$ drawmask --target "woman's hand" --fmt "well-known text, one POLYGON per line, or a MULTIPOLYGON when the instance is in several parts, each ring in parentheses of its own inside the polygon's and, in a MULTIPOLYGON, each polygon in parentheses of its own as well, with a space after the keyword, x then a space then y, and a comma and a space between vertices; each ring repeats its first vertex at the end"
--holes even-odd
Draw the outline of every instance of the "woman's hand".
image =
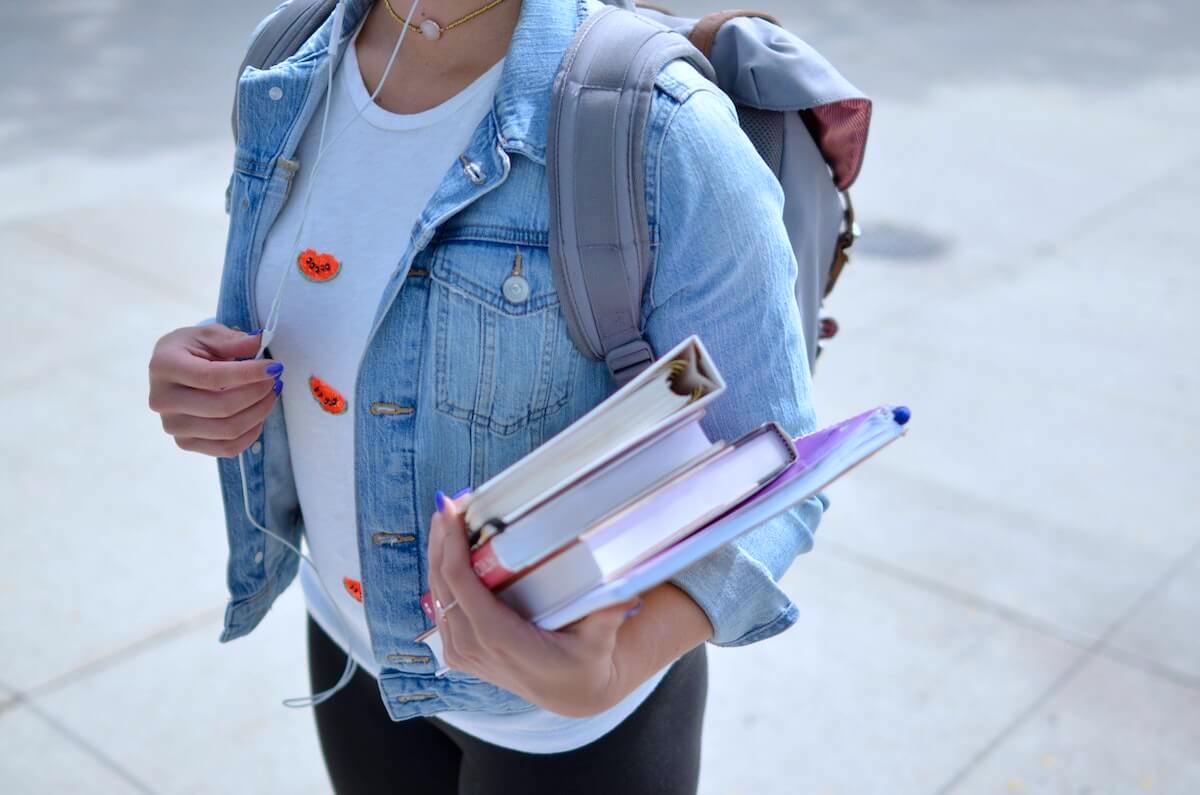
POLYGON ((444 510, 433 516, 429 548, 430 582, 435 605, 452 606, 437 620, 447 666, 478 677, 510 691, 550 711, 567 716, 580 717, 595 714, 616 704, 652 672, 634 683, 623 677, 618 652, 618 635, 639 604, 637 600, 599 611, 558 632, 541 631, 494 596, 479 580, 471 568, 464 522, 451 498, 444 498, 444 510))
POLYGON ((260 338, 216 324, 178 329, 167 334, 156 343, 149 365, 149 407, 160 415, 164 431, 174 437, 179 448, 218 457, 234 457, 249 447, 260 434, 266 418, 274 406, 282 387, 280 376, 284 366, 275 362, 251 359, 258 351, 260 338))

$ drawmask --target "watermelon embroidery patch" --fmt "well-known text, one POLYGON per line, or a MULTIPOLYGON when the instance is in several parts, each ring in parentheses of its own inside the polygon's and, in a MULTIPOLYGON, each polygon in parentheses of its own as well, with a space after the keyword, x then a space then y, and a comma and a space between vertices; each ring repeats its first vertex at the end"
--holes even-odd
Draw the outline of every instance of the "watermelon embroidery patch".
POLYGON ((347 403, 341 393, 325 382, 315 376, 310 376, 309 383, 311 393, 314 399, 318 401, 322 409, 331 414, 343 414, 347 408, 347 403))
POLYGON ((300 272, 308 279, 315 282, 328 282, 337 276, 341 269, 341 264, 332 254, 319 252, 310 248, 301 252, 297 261, 300 272))
POLYGON ((343 580, 344 587, 351 597, 360 603, 363 602, 361 582, 352 579, 348 577, 344 577, 343 580))

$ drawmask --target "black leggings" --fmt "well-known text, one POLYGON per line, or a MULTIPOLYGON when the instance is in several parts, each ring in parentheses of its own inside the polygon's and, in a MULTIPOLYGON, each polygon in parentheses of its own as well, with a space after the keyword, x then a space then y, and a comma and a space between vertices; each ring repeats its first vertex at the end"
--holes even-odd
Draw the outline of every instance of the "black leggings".
MULTIPOLYGON (((637 710, 606 735, 582 748, 556 754, 531 754, 491 745, 434 719, 416 718, 394 723, 384 709, 375 677, 360 669, 346 688, 314 709, 322 753, 335 791, 340 794, 401 793, 405 795, 571 795, 693 795, 698 786, 702 722, 707 689, 707 660, 702 646, 677 661, 652 694, 637 710)), ((308 647, 310 678, 314 693, 334 685, 345 665, 345 654, 309 616, 308 621, 308 647)))

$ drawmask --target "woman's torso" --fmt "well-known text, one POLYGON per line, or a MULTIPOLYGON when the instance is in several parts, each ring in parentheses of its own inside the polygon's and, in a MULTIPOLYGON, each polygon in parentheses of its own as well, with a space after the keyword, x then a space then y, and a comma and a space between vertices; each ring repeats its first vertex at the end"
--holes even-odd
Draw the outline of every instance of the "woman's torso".
MULTIPOLYGON (((347 400, 346 425, 353 424, 354 517, 365 616, 384 703, 393 719, 451 711, 503 714, 530 711, 532 704, 487 683, 456 674, 436 679, 428 647, 413 639, 431 626, 418 603, 428 584, 424 554, 434 492, 479 484, 563 429, 614 389, 605 364, 585 357, 572 346, 558 306, 548 254, 549 203, 544 153, 552 89, 562 54, 593 4, 525 0, 493 103, 412 224, 373 305, 363 306, 358 328, 365 342, 353 384, 339 390, 347 400), (519 263, 522 289, 504 291, 519 263)), ((769 418, 798 434, 814 428, 803 339, 794 327, 794 258, 782 223, 780 188, 738 128, 732 105, 689 66, 672 63, 658 78, 645 139, 645 182, 655 269, 643 315, 650 344, 664 351, 688 334, 701 333, 724 370, 746 387, 736 401, 714 407, 705 420, 709 432, 731 439, 769 418), (734 198, 714 204, 711 190, 734 198)), ((282 209, 299 200, 295 175, 312 165, 301 160, 300 142, 318 115, 328 71, 327 25, 286 62, 266 70, 247 68, 238 84, 238 142, 227 200, 230 224, 217 318, 226 325, 249 330, 263 325, 257 282, 265 242, 282 209)), ((257 522, 297 545, 304 530, 284 411, 270 414, 261 437, 241 458, 218 461, 230 549, 227 578, 231 598, 221 639, 228 642, 253 630, 299 569, 293 553, 255 528, 257 522)), ((753 555, 731 547, 718 561, 689 572, 688 593, 703 604, 721 640, 737 644, 776 633, 795 621, 796 610, 773 576, 809 545, 819 508, 810 511, 759 532, 753 555)), ((288 401, 305 396, 307 373, 288 372, 288 401)), ((370 3, 347 0, 347 27, 356 27, 370 3)))
MULTIPOLYGON (((300 576, 310 614, 369 673, 378 676, 381 669, 371 649, 370 628, 364 607, 355 505, 354 408, 350 401, 371 327, 372 314, 408 243, 408 231, 491 107, 502 61, 456 96, 428 111, 407 115, 388 113, 373 102, 364 85, 353 43, 335 73, 323 153, 320 126, 311 124, 300 145, 299 162, 321 165, 299 171, 292 187, 295 198, 284 207, 267 236, 256 278, 256 306, 259 317, 268 317, 281 278, 286 278, 278 325, 271 344, 273 357, 286 364, 290 388, 281 397, 289 435, 289 450, 311 558, 317 567, 302 565, 300 576)), ((558 752, 583 745, 603 735, 636 708, 661 677, 655 677, 616 708, 589 720, 568 719, 540 710, 495 716, 478 713, 441 713, 438 717, 491 743, 528 752, 558 752)), ((447 360, 462 358, 458 349, 477 346, 478 336, 458 336, 460 310, 449 313, 444 324, 428 316, 433 291, 451 288, 435 284, 423 292, 424 316, 418 310, 404 333, 426 350, 444 350, 447 360)), ((437 405, 436 378, 431 397, 408 404, 374 408, 400 420, 419 405, 437 405)), ((501 289, 511 305, 528 283, 523 273, 505 276, 501 289)), ((439 457, 437 446, 417 443, 413 466, 420 469, 424 457, 439 457)), ((530 327, 512 319, 509 333, 527 335, 530 327)), ((406 590, 411 586, 388 580, 375 587, 406 590)), ((404 478, 392 477, 387 484, 403 490, 404 478)), ((391 543, 400 544, 409 533, 394 533, 391 543)), ((426 371, 438 365, 426 358, 419 366, 426 371)), ((514 358, 513 367, 528 366, 514 358)))

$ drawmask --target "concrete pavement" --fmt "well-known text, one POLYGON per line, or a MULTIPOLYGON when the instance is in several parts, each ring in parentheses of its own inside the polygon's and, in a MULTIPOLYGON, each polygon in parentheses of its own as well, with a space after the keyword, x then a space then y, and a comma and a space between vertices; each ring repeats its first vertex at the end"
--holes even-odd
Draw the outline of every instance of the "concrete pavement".
MULTIPOLYGON (((828 3, 821 6, 772 0, 758 4, 797 29, 876 100, 875 123, 856 203, 867 233, 830 307, 844 329, 818 368, 819 413, 829 420, 881 401, 905 401, 915 409, 911 436, 834 489, 815 552, 798 560, 785 581, 804 611, 799 625, 778 638, 741 649, 713 651, 702 790, 707 795, 820 795, 824 793, 1200 793, 1200 527, 1196 489, 1200 378, 1195 364, 1198 228, 1192 220, 1200 193, 1200 53, 1193 41, 1200 13, 1185 2, 828 3)), ((213 461, 179 453, 145 407, 145 362, 158 335, 212 313, 224 240, 223 196, 230 154, 228 102, 242 41, 271 3, 150 4, 50 1, 0 7, 0 65, 11 78, 0 85, 0 237, 10 338, 0 390, 5 576, 0 582, 0 790, 7 792, 328 792, 310 715, 277 702, 305 692, 302 598, 293 588, 253 636, 220 646, 224 544, 213 461)), ((713 11, 717 3, 675 1, 676 10, 713 11)))

